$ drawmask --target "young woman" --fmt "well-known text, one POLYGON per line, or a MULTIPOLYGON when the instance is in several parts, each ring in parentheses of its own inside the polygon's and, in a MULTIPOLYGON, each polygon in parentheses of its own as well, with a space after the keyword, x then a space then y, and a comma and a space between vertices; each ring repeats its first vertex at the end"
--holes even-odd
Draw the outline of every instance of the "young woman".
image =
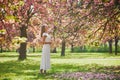
POLYGON ((46 26, 42 26, 41 31, 42 42, 43 46, 42 50, 42 54, 40 68, 40 73, 46 73, 46 70, 50 68, 50 50, 51 38, 49 34, 48 33, 48 27, 46 26))

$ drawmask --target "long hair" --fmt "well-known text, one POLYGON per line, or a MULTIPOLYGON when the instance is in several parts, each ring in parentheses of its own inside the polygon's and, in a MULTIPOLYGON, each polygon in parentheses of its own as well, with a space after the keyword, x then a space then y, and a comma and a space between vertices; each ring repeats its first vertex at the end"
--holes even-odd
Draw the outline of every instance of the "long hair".
POLYGON ((41 28, 41 38, 42 36, 45 31, 45 27, 44 24, 41 28))

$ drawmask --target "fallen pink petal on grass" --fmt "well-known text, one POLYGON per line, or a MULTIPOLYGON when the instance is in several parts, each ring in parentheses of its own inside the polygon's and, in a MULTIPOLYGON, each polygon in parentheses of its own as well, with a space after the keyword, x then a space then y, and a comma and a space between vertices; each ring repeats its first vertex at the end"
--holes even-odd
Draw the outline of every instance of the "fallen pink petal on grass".
POLYGON ((100 80, 119 80, 120 79, 120 75, 110 74, 100 73, 86 72, 73 72, 69 73, 65 73, 53 75, 55 76, 55 78, 63 79, 67 79, 80 80, 80 79, 85 80, 90 80, 94 79, 97 80, 95 79, 100 80))

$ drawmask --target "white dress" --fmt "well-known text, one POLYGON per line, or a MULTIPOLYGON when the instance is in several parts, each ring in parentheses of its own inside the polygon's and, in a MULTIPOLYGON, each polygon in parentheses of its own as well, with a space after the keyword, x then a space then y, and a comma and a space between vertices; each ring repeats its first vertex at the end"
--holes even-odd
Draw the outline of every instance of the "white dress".
MULTIPOLYGON (((44 44, 42 50, 42 56, 41 60, 40 69, 46 70, 50 68, 50 44, 44 44)), ((45 38, 45 42, 51 42, 51 38, 49 34, 47 33, 43 33, 43 36, 48 36, 45 38)))

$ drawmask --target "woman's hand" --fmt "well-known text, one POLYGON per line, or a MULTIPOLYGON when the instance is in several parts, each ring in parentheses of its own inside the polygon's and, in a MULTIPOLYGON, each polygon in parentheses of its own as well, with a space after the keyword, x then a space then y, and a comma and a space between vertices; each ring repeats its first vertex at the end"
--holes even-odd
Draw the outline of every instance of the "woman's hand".
POLYGON ((44 36, 42 37, 43 41, 42 39, 42 44, 51 44, 52 42, 53 41, 47 42, 45 42, 45 38, 48 36, 44 36))
POLYGON ((51 44, 51 42, 44 42, 44 44, 51 44))

